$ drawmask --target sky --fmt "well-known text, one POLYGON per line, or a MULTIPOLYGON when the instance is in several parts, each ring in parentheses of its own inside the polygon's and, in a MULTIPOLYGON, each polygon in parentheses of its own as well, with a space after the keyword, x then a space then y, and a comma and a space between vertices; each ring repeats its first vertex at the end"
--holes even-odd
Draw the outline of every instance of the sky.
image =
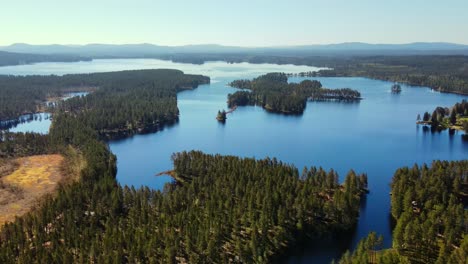
POLYGON ((468 44, 468 0, 462 0, 284 0, 166 0, 1 0, 0 9, 0 45, 9 45, 13 43, 46 44, 75 44, 104 43, 108 44, 147 43, 172 46, 194 44, 217 44, 237 46, 277 46, 340 43, 347 42, 392 43, 429 42, 448 42, 468 44))

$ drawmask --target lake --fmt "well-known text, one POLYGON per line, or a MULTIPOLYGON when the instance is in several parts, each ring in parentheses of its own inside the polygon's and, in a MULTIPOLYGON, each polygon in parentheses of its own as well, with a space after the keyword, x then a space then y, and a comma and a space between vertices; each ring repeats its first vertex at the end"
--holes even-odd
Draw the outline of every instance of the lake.
POLYGON ((389 183, 397 167, 430 162, 435 159, 459 160, 468 158, 468 142, 462 139, 462 131, 450 136, 447 131, 433 133, 415 124, 417 115, 441 106, 449 107, 468 96, 464 96, 434 92, 428 88, 402 86, 401 94, 391 94, 390 89, 393 83, 363 78, 311 78, 291 77, 289 82, 299 82, 305 79, 315 79, 321 81, 324 87, 331 88, 349 87, 360 91, 364 99, 360 103, 309 102, 303 116, 287 116, 269 113, 256 106, 240 107, 228 116, 225 124, 218 123, 215 118, 218 110, 226 109, 227 94, 237 90, 226 86, 231 80, 242 78, 252 78, 268 72, 296 72, 313 71, 317 68, 303 66, 239 63, 210 62, 203 65, 194 65, 147 59, 120 59, 116 60, 95 60, 91 62, 65 63, 45 63, 7 67, 0 67, 0 74, 58 74, 112 71, 128 69, 167 68, 180 69, 187 73, 203 74, 211 77, 211 84, 201 86, 195 90, 178 93, 178 104, 180 111, 180 119, 178 123, 154 134, 138 135, 125 139, 108 142, 111 149, 117 156, 118 162, 117 179, 121 185, 148 186, 159 189, 172 179, 168 177, 156 177, 155 174, 172 168, 170 157, 172 153, 185 150, 200 150, 206 152, 261 158, 270 156, 295 165, 301 170, 305 166, 317 166, 338 171, 342 180, 350 169, 368 174, 370 193, 362 206, 361 215, 355 232, 351 237, 322 243, 318 245, 305 245, 295 250, 287 260, 291 263, 326 263, 339 256, 348 248, 353 248, 359 240, 371 231, 375 231, 385 236, 384 246, 391 247, 391 240, 389 183))
MULTIPOLYGON (((38 113, 34 114, 30 114, 21 116, 16 120, 0 121, 0 129, 7 130, 11 132, 33 132, 43 134, 48 134, 49 128, 52 122, 51 117, 53 116, 49 113, 38 113)), ((67 100, 74 97, 79 96, 86 96, 89 92, 72 92, 64 95, 60 100, 67 100)), ((56 102, 56 101, 49 101, 44 104, 52 107, 56 102)))

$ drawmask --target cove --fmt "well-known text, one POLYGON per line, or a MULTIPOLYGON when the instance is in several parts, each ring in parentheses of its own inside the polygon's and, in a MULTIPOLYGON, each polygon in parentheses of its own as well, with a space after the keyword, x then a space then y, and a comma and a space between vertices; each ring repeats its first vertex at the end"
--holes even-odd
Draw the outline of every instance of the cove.
POLYGON ((156 177, 155 174, 172 168, 170 157, 173 152, 193 149, 207 152, 259 158, 270 156, 295 165, 301 170, 303 166, 321 166, 326 169, 332 168, 338 171, 342 180, 350 169, 368 174, 370 193, 361 209, 361 215, 355 232, 349 237, 316 245, 307 244, 295 251, 286 260, 291 263, 326 263, 339 257, 346 249, 353 248, 359 240, 372 230, 385 236, 385 247, 391 246, 391 230, 389 214, 390 205, 389 186, 393 174, 398 167, 431 162, 436 159, 451 160, 467 159, 468 155, 468 142, 463 140, 461 131, 449 136, 449 132, 432 133, 415 124, 417 114, 432 110, 437 106, 449 106, 468 97, 434 92, 427 88, 402 86, 402 92, 396 96, 390 92, 392 83, 361 78, 290 78, 290 82, 299 82, 305 79, 315 79, 321 81, 324 87, 331 88, 348 87, 359 91, 364 99, 360 103, 309 102, 302 116, 287 116, 269 113, 259 107, 240 107, 228 116, 225 124, 218 123, 215 118, 218 110, 226 109, 227 94, 237 90, 226 86, 233 79, 252 78, 271 71, 295 72, 310 71, 311 67, 300 67, 288 65, 275 65, 231 64, 216 62, 199 65, 173 63, 154 60, 97 60, 92 62, 68 63, 49 63, 17 66, 15 73, 13 67, 0 68, 0 73, 23 74, 56 74, 148 68, 177 68, 187 73, 200 73, 212 77, 212 83, 190 91, 178 93, 178 106, 180 110, 180 119, 178 123, 152 134, 138 135, 126 139, 108 142, 112 152, 117 155, 118 163, 117 179, 121 185, 146 186, 159 189, 172 179, 168 177, 156 177))

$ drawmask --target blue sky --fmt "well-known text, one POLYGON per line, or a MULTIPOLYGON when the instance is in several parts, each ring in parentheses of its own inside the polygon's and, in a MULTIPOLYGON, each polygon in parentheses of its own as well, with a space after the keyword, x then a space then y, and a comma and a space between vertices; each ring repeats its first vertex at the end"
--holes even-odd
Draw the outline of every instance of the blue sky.
POLYGON ((404 43, 424 41, 431 42, 441 41, 468 44, 468 0, 404 0, 280 0, 200 0, 196 1, 186 0, 72 0, 2 0, 0 7, 0 46, 19 42, 35 44, 76 44, 99 43, 119 44, 128 43, 150 43, 164 45, 204 44, 208 43, 241 46, 270 46, 337 43, 346 42, 393 43, 404 43))

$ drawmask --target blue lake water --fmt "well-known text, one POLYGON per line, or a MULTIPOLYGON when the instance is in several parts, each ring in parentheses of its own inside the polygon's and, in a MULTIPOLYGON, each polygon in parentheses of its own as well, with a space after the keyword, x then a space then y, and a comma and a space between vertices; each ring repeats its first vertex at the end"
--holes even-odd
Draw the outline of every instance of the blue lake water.
MULTIPOLYGON (((96 60, 92 62, 66 63, 45 63, 0 68, 0 74, 56 74, 148 68, 176 68, 188 73, 200 73, 212 77, 212 84, 203 85, 192 91, 185 91, 178 94, 178 104, 180 111, 179 123, 156 133, 136 136, 126 139, 108 142, 118 159, 118 169, 117 180, 123 185, 146 186, 160 188, 171 180, 168 176, 156 177, 155 174, 172 168, 170 157, 172 153, 187 150, 201 150, 208 153, 216 153, 261 158, 270 156, 295 165, 300 169, 304 166, 320 166, 328 169, 332 168, 338 171, 342 180, 350 169, 368 174, 370 193, 363 205, 356 231, 350 240, 332 241, 318 245, 307 245, 297 250, 287 260, 291 263, 326 263, 342 254, 345 249, 354 247, 359 240, 373 230, 385 236, 385 247, 391 247, 390 207, 389 184, 394 172, 398 167, 431 162, 436 159, 459 160, 468 158, 468 141, 463 141, 461 131, 449 136, 449 132, 432 133, 415 124, 417 114, 432 110, 438 106, 449 106, 468 97, 434 92, 427 88, 403 86, 400 95, 390 94, 391 83, 363 78, 309 78, 320 80, 325 87, 332 88, 348 87, 359 90, 364 98, 360 103, 309 102, 303 116, 287 116, 268 113, 259 107, 241 107, 229 115, 225 124, 218 123, 215 118, 217 111, 226 108, 226 95, 236 90, 225 85, 231 81, 240 78, 252 78, 264 73, 275 71, 296 72, 316 70, 310 67, 286 65, 252 64, 231 64, 216 62, 194 65, 152 60, 96 60)), ((296 83, 308 78, 293 77, 289 80, 296 83)))
MULTIPOLYGON (((48 134, 50 126, 52 122, 52 115, 49 113, 39 113, 33 114, 24 115, 15 120, 4 121, 0 121, 0 129, 7 130, 11 132, 33 132, 43 134, 48 134)), ((68 93, 60 100, 67 100, 74 97, 79 96, 86 96, 89 92, 71 92, 73 93, 68 93)), ((46 102, 45 105, 52 107, 57 102, 46 102)))
POLYGON ((51 114, 47 113, 40 113, 27 115, 22 116, 16 121, 20 123, 11 123, 12 120, 8 121, 4 121, 0 122, 0 129, 7 128, 7 130, 11 132, 33 132, 43 134, 47 134, 49 130, 51 123, 51 114))

